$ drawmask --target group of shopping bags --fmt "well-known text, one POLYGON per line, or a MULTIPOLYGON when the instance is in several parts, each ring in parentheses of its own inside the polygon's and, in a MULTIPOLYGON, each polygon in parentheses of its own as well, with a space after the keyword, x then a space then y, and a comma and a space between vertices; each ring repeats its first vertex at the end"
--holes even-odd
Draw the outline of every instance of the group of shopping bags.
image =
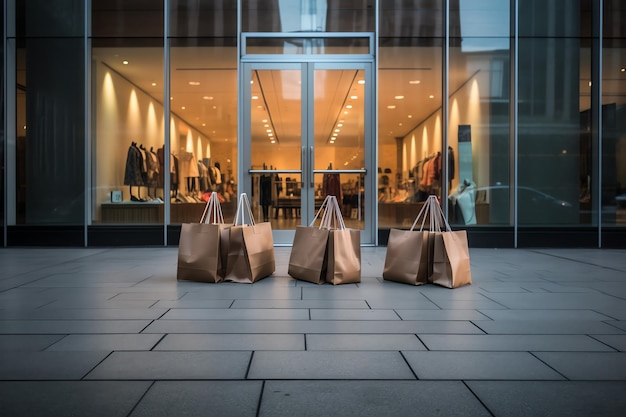
POLYGON ((255 223, 246 193, 241 194, 233 224, 225 224, 220 203, 216 192, 212 192, 199 223, 186 223, 182 225, 179 243, 177 271, 177 279, 216 283, 224 280, 245 283, 252 283, 272 274, 275 270, 274 248, 271 225, 269 222, 255 223))
MULTIPOLYGON (((225 224, 217 194, 212 192, 199 223, 186 223, 182 225, 178 254, 177 279, 216 283, 222 281, 253 283, 274 273, 275 263, 271 223, 267 222, 256 223, 246 193, 241 193, 233 224, 225 224)), ((391 229, 387 249, 383 274, 384 280, 416 285, 431 283, 450 288, 471 284, 471 274, 466 231, 452 231, 435 196, 430 196, 416 218, 410 230, 391 229)), ((293 278, 318 284, 327 282, 335 285, 361 282, 361 255, 359 230, 346 228, 340 207, 335 196, 327 196, 309 226, 297 226, 289 260, 288 273, 293 278)))
POLYGON ((388 242, 383 275, 384 280, 394 281, 414 285, 419 285, 431 283, 450 288, 455 288, 472 283, 467 235, 465 230, 452 231, 444 215, 436 196, 430 195, 414 221, 410 230, 391 229, 388 242), (421 225, 417 231, 416 227, 421 221, 421 225))

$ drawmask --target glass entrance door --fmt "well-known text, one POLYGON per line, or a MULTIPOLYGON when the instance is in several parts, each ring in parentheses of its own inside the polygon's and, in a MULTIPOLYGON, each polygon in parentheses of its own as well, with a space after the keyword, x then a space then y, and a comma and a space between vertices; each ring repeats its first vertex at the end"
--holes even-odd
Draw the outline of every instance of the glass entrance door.
POLYGON ((310 224, 326 195, 335 195, 341 206, 347 227, 362 230, 362 243, 374 243, 373 226, 375 198, 372 194, 373 185, 369 184, 368 167, 372 164, 371 85, 368 81, 371 71, 370 63, 347 64, 306 62, 302 63, 247 63, 243 65, 243 140, 242 165, 244 169, 244 188, 249 194, 257 221, 270 221, 274 232, 274 241, 278 244, 292 244, 296 226, 310 224))

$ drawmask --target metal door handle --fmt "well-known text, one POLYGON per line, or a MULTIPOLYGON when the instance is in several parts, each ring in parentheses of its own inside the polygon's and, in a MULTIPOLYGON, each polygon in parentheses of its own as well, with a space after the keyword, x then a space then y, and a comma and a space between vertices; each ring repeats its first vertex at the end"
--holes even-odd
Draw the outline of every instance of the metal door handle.
POLYGON ((314 167, 314 147, 310 145, 309 150, 309 172, 308 170, 310 177, 310 186, 313 190, 314 188, 314 172, 313 174, 314 167))

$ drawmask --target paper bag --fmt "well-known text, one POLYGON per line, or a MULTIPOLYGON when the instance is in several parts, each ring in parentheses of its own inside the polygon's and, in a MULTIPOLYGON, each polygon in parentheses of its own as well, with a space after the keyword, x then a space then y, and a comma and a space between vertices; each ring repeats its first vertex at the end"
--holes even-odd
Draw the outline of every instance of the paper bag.
POLYGON ((361 263, 360 240, 360 231, 352 229, 339 229, 330 231, 328 247, 328 263, 326 281, 334 285, 352 283, 357 283, 361 281, 361 263))
POLYGON ((229 225, 224 224, 223 217, 217 194, 213 193, 206 205, 200 223, 188 223, 182 224, 181 233, 179 241, 177 269, 177 280, 185 280, 215 283, 219 282, 224 278, 226 263, 225 243, 227 244, 229 225))
POLYGON ((241 193, 234 223, 229 229, 229 247, 228 252, 226 280, 241 283, 253 283, 272 274, 275 270, 275 259, 271 224, 269 222, 255 223, 246 193, 241 193), (249 217, 249 222, 245 222, 245 212, 249 217))
POLYGON ((357 283, 361 281, 361 262, 360 239, 360 231, 346 228, 342 215, 340 207, 335 196, 327 196, 327 202, 322 219, 322 223, 329 231, 327 254, 326 282, 332 283, 334 285, 352 283, 357 283))
POLYGON ((433 272, 431 278, 432 283, 449 288, 456 288, 465 285, 472 284, 468 244, 466 230, 460 231, 444 231, 435 235, 433 257, 433 272))
POLYGON ((288 273, 293 278, 319 284, 324 284, 327 265, 327 250, 329 234, 329 230, 317 227, 297 226, 293 244, 289 260, 288 273))
POLYGON ((472 284, 467 232, 463 230, 459 231, 452 231, 440 207, 438 202, 434 196, 430 196, 426 202, 430 204, 431 230, 435 230, 432 234, 432 272, 430 276, 430 281, 434 284, 449 288, 456 288, 465 285, 472 284), (442 225, 446 227, 442 229, 442 225))
POLYGON ((428 283, 429 272, 428 251, 428 240, 429 232, 421 230, 409 230, 391 229, 388 241, 383 274, 383 279, 386 280, 415 285, 420 285, 428 283))

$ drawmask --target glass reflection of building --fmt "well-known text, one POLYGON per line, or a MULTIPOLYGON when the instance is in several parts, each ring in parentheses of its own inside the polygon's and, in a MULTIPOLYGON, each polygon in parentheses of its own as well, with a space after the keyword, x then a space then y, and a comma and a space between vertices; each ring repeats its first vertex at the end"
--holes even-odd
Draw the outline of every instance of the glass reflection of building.
POLYGON ((296 225, 307 223, 327 187, 326 178, 337 173, 345 218, 364 233, 366 244, 385 244, 390 227, 408 227, 428 194, 438 195, 453 227, 468 229, 471 246, 507 247, 546 246, 623 247, 626 218, 626 128, 622 114, 626 87, 624 11, 620 1, 498 0, 332 1, 186 0, 108 2, 100 0, 45 2, 8 0, 2 15, 4 33, 2 156, 2 229, 4 246, 31 245, 91 246, 106 245, 176 245, 181 223, 199 220, 207 192, 218 191, 228 221, 232 220, 238 192, 250 192, 257 217, 271 222, 285 244, 296 225), (340 115, 350 105, 352 120, 340 115))

